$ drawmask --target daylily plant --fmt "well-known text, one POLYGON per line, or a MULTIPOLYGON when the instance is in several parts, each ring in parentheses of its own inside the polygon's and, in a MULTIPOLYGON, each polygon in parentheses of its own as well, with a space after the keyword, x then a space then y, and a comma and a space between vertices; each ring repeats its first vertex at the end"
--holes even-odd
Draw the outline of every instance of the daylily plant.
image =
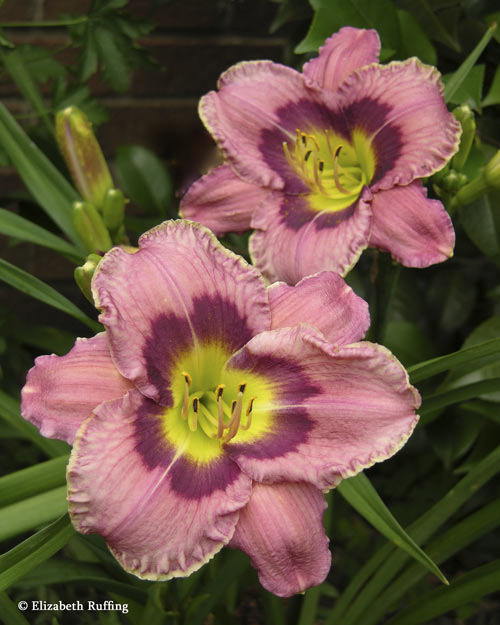
POLYGON ((211 92, 200 99, 200 116, 221 150, 227 162, 193 184, 181 202, 181 215, 205 224, 218 234, 255 228, 249 242, 252 260, 269 280, 282 280, 294 285, 303 277, 325 269, 345 275, 368 245, 390 252, 394 259, 409 267, 424 267, 448 259, 454 250, 454 232, 450 218, 439 200, 429 199, 421 180, 442 168, 459 147, 460 126, 444 105, 439 71, 415 58, 383 65, 377 63, 381 44, 376 31, 345 27, 326 41, 318 56, 304 65, 302 73, 270 61, 243 62, 232 67, 220 76, 217 92, 211 92))
POLYGON ((88 339, 79 339, 67 356, 40 356, 29 373, 22 395, 22 414, 46 436, 67 440, 73 447, 67 471, 69 510, 74 527, 81 532, 103 535, 115 557, 127 571, 149 580, 165 580, 196 571, 226 544, 248 553, 264 587, 284 597, 322 582, 331 567, 328 540, 322 527, 323 492, 367 467, 394 454, 406 441, 416 424, 420 395, 409 383, 405 369, 385 347, 361 341, 370 323, 367 305, 333 272, 321 272, 292 287, 280 282, 268 288, 258 270, 219 244, 210 230, 187 221, 166 222, 142 236, 136 253, 116 247, 104 256, 92 280, 93 295, 106 331, 88 339))

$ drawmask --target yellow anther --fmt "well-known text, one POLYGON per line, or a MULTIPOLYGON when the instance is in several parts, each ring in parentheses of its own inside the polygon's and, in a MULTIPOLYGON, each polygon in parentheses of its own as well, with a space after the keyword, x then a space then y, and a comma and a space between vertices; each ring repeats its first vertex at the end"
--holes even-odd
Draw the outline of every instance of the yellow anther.
POLYGON ((192 379, 189 373, 185 371, 182 371, 181 373, 185 380, 185 381, 189 387, 190 386, 192 385, 192 379))
POLYGON ((225 388, 225 384, 219 384, 217 387, 215 392, 217 401, 221 398, 222 398, 223 393, 225 388))
POLYGON ((257 397, 252 397, 248 402, 245 414, 247 418, 247 420, 246 425, 242 425, 240 426, 242 430, 247 430, 250 428, 252 420, 252 416, 251 415, 253 407, 253 403, 256 398, 257 397))
POLYGON ((191 386, 192 382, 191 376, 186 371, 181 372, 181 373, 185 380, 184 394, 183 403, 181 414, 183 419, 187 419, 188 415, 189 407, 189 387, 191 386))
POLYGON ((245 392, 246 386, 246 382, 242 382, 239 384, 238 391, 239 393, 243 394, 245 392))

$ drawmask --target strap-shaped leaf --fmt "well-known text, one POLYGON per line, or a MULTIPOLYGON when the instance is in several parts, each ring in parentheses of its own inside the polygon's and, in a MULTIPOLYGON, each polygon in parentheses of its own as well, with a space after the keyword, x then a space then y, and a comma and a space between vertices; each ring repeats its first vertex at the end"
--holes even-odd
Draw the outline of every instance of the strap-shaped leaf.
POLYGON ((0 143, 4 149, 26 186, 45 211, 77 247, 81 249, 81 244, 72 224, 72 203, 81 199, 75 190, 64 177, 30 139, 18 124, 3 104, 0 103, 0 143))
POLYGON ((65 514, 53 523, 22 542, 0 557, 0 590, 4 590, 42 562, 49 558, 65 545, 75 534, 74 530, 67 514, 65 514))
POLYGON ((15 399, 0 389, 0 418, 3 418, 8 424, 19 432, 22 437, 32 441, 35 444, 47 455, 54 458, 63 455, 67 455, 69 448, 67 444, 62 441, 50 439, 41 436, 36 427, 27 421, 20 417, 20 405, 19 400, 15 399))
POLYGON ((11 600, 5 592, 0 591, 0 621, 7 625, 30 625, 29 623, 22 614, 19 609, 11 600))
POLYGON ((448 584, 447 580, 438 567, 404 530, 386 506, 364 473, 361 473, 355 477, 342 481, 338 487, 339 491, 346 500, 379 531, 397 546, 404 550, 439 578, 443 583, 448 584))
POLYGON ((93 330, 97 332, 101 329, 99 324, 91 319, 69 300, 51 287, 37 278, 0 258, 0 279, 17 289, 37 299, 74 317, 86 325, 93 330))
POLYGON ((446 102, 449 102, 457 90, 470 73, 479 57, 493 36, 498 25, 493 24, 486 32, 476 46, 465 60, 447 82, 444 95, 446 102))
POLYGON ((16 536, 40 526, 53 521, 63 514, 67 511, 66 490, 66 485, 12 504, 0 509, 0 541, 16 536))
POLYGON ((426 593, 422 595, 399 614, 387 621, 386 625, 418 625, 422 623, 428 623, 436 617, 456 608, 478 600, 482 597, 500 590, 500 558, 462 575, 454 580, 453 585, 445 589, 440 588, 426 593))
POLYGON ((80 250, 63 239, 28 220, 10 211, 0 208, 0 233, 12 237, 46 247, 71 257, 75 261, 80 262, 85 258, 80 250))
POLYGON ((500 355, 500 338, 495 338, 461 350, 408 367, 411 381, 414 384, 455 367, 461 366, 461 372, 474 371, 476 363, 483 358, 492 355, 500 355))
POLYGON ((2 507, 63 485, 66 483, 66 467, 68 460, 68 455, 65 455, 4 476, 0 478, 0 507, 2 507))

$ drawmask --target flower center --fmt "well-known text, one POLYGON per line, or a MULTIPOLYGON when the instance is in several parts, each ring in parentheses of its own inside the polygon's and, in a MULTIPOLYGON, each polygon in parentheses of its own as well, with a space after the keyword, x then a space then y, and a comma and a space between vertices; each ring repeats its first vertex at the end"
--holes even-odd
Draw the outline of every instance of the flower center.
POLYGON ((240 429, 247 430, 251 427, 253 406, 256 396, 244 397, 247 385, 245 381, 241 381, 237 386, 236 393, 236 398, 227 403, 224 399, 225 384, 219 384, 213 391, 191 392, 192 378, 188 372, 184 371, 180 374, 184 377, 184 393, 181 411, 182 418, 187 421, 190 431, 195 432, 199 425, 208 437, 219 440, 221 444, 226 443, 235 437, 240 429), (242 421, 244 406, 245 408, 245 425, 242 421))
POLYGON ((359 196, 363 188, 372 179, 375 167, 374 155, 368 139, 359 131, 353 132, 352 143, 328 129, 318 129, 307 133, 296 128, 296 139, 293 145, 283 141, 284 154, 289 165, 308 187, 311 191, 307 195, 308 202, 314 210, 335 212, 350 206, 359 196))

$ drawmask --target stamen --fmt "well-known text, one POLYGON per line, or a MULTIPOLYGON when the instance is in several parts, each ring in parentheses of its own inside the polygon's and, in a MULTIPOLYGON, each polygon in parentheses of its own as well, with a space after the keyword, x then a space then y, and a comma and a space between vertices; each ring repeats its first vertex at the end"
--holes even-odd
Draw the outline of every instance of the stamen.
POLYGON ((324 169, 324 161, 320 160, 318 165, 319 169, 319 172, 322 173, 324 169))
POLYGON ((247 420, 246 425, 242 425, 240 426, 242 430, 247 430, 250 428, 252 420, 252 416, 251 415, 253 407, 253 403, 256 398, 257 397, 252 397, 249 401, 248 405, 247 406, 245 416, 246 414, 247 420))
POLYGON ((320 145, 316 137, 317 136, 310 134, 312 135, 308 135, 308 136, 313 142, 314 143, 317 150, 320 151, 320 145))
POLYGON ((312 152, 310 149, 309 151, 307 151, 304 157, 304 162, 308 162, 307 161, 310 156, 312 152))
POLYGON ((246 382, 241 382, 238 389, 238 392, 242 394, 245 392, 246 386, 246 382))
POLYGON ((238 400, 233 400, 231 404, 231 411, 232 417, 228 425, 227 424, 228 431, 222 442, 225 443, 229 442, 237 433, 240 426, 241 415, 242 411, 242 396, 243 395, 239 394, 238 400))
POLYGON ((289 150, 288 143, 284 142, 282 143, 285 156, 286 159, 288 164, 293 168, 295 167, 295 162, 289 150))
POLYGON ((218 408, 218 424, 217 437, 218 439, 222 438, 224 430, 224 422, 223 403, 222 398, 225 387, 225 384, 220 384, 216 390, 216 396, 218 408))
POLYGON ((188 372, 183 371, 182 374, 185 380, 184 394, 183 403, 181 414, 183 419, 187 419, 188 415, 189 405, 189 388, 192 383, 192 379, 188 372))
POLYGON ((313 168, 314 180, 315 182, 317 187, 323 195, 327 195, 326 189, 324 187, 319 177, 319 167, 317 161, 316 153, 315 152, 313 156, 314 160, 313 168))
POLYGON ((338 172, 338 157, 342 147, 343 146, 339 145, 336 150, 334 158, 334 178, 335 184, 337 188, 341 193, 345 194, 349 194, 350 192, 343 187, 340 182, 338 172))
POLYGON ((301 136, 302 142, 302 143, 305 147, 307 144, 307 135, 304 133, 303 132, 301 136))
POLYGON ((192 402, 192 412, 189 413, 188 418, 188 424, 189 428, 192 432, 196 431, 197 427, 198 420, 199 400, 195 397, 192 402))

